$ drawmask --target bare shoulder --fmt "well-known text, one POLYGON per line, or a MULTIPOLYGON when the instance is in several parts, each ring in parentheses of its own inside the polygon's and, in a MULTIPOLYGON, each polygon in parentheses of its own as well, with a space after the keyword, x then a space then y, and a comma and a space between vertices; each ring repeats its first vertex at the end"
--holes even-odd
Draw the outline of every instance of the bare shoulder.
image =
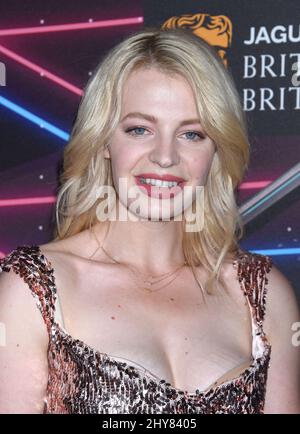
MULTIPOLYGON (((53 240, 47 243, 40 245, 41 250, 46 253, 53 254, 62 254, 71 255, 83 258, 89 258, 95 249, 98 245, 92 231, 88 229, 86 229, 78 233, 69 237, 63 239, 53 240)), ((97 226, 97 239, 101 241, 103 239, 106 232, 106 225, 97 226)))
POLYGON ((299 313, 298 303, 295 291, 289 280, 274 263, 271 257, 264 255, 252 254, 251 252, 245 251, 246 255, 242 255, 238 257, 227 259, 222 266, 221 275, 225 281, 229 292, 236 297, 241 293, 241 287, 239 279, 237 263, 245 258, 246 270, 250 269, 248 266, 250 262, 258 267, 262 259, 264 263, 266 299, 266 310, 265 323, 269 330, 277 323, 279 324, 282 318, 281 314, 292 317, 297 317, 299 313))
POLYGON ((81 247, 85 245, 83 238, 87 235, 87 231, 84 231, 64 239, 53 240, 47 243, 43 244, 39 246, 43 252, 56 252, 74 254, 78 253, 81 249, 81 247))
POLYGON ((282 325, 285 324, 291 329, 294 323, 300 321, 300 315, 298 302, 294 288, 288 278, 284 275, 280 269, 276 267, 273 262, 270 272, 268 274, 266 302, 265 321, 265 327, 266 331, 271 338, 273 340, 280 335, 280 330, 282 330, 282 325))
MULTIPOLYGON (((264 328, 267 335, 270 339, 272 341, 280 336, 279 330, 283 330, 283 323, 285 323, 287 327, 291 327, 293 323, 300 320, 300 315, 297 297, 294 288, 286 275, 275 265, 273 260, 270 256, 244 251, 245 255, 242 254, 242 262, 245 257, 246 270, 250 270, 248 266, 251 262, 255 267, 261 267, 261 271, 259 274, 255 268, 256 276, 264 277, 263 281, 259 281, 259 285, 264 285, 265 297, 265 307, 264 328)), ((231 278, 236 280, 236 271, 233 271, 231 266, 231 278)))
POLYGON ((89 231, 86 230, 79 233, 64 239, 58 240, 53 240, 47 243, 39 245, 41 251, 52 264, 53 266, 56 265, 60 268, 59 266, 62 265, 66 266, 69 264, 75 263, 76 259, 83 258, 88 258, 93 247, 94 246, 92 237, 89 231))
MULTIPOLYGON (((102 241, 104 239, 107 229, 107 224, 102 224, 97 226, 93 230, 85 229, 76 234, 63 239, 53 240, 39 246, 41 251, 56 269, 63 271, 64 266, 70 272, 72 267, 79 267, 84 266, 85 262, 94 257, 94 253, 99 251, 98 241, 102 241), (97 241, 93 232, 96 231, 97 235, 97 241)), ((101 260, 97 262, 100 265, 101 260)), ((99 256, 97 252, 97 258, 99 256)))
POLYGON ((266 307, 264 323, 264 328, 272 347, 270 367, 269 365, 267 388, 265 407, 265 413, 281 413, 285 414, 294 413, 298 414, 300 410, 300 354, 299 349, 300 341, 299 337, 300 323, 300 313, 296 293, 289 280, 273 263, 266 284, 266 307))
POLYGON ((68 289, 73 287, 78 278, 78 268, 80 263, 81 251, 85 244, 82 240, 82 234, 77 234, 68 238, 60 240, 54 240, 44 244, 39 245, 40 252, 45 257, 48 264, 53 271, 53 275, 60 298, 61 297, 69 293, 68 289))
POLYGON ((41 313, 37 306, 37 297, 35 300, 33 296, 33 291, 18 270, 10 269, 9 272, 2 271, 0 274, 0 319, 2 324, 6 324, 7 328, 13 330, 21 324, 20 333, 24 333, 24 338, 29 339, 32 334, 27 332, 29 330, 34 331, 36 338, 44 344, 44 349, 48 339, 46 328, 41 313))
POLYGON ((48 370, 47 360, 48 336, 46 325, 39 309, 38 299, 33 297, 33 290, 23 278, 24 274, 19 272, 17 261, 17 257, 7 257, 3 262, 4 266, 0 275, 0 320, 1 324, 0 367, 0 413, 43 413, 43 398, 46 390, 48 370), (15 261, 15 267, 10 267, 11 261, 15 261))
MULTIPOLYGON (((85 290, 86 285, 81 283, 87 278, 88 272, 94 261, 89 258, 93 257, 93 253, 98 250, 98 245, 93 235, 90 230, 85 230, 67 238, 59 240, 54 240, 44 244, 39 245, 40 251, 45 257, 50 267, 54 270, 53 275, 57 290, 62 299, 64 305, 68 304, 69 298, 75 290, 78 292, 85 290)), ((97 261, 98 271, 102 262, 97 261)))
MULTIPOLYGON (((251 270, 248 266, 251 262, 256 267, 261 267, 261 264, 265 264, 262 267, 263 273, 257 274, 255 275, 265 278, 263 283, 265 287, 266 297, 266 308, 265 317, 266 325, 274 325, 282 320, 282 315, 286 316, 295 317, 299 312, 298 303, 295 291, 290 281, 274 263, 273 259, 267 255, 257 254, 246 251, 244 251, 245 255, 241 255, 239 260, 243 260, 245 258, 246 269, 251 270)), ((238 281, 237 268, 230 262, 224 267, 229 282, 231 283, 238 281)))

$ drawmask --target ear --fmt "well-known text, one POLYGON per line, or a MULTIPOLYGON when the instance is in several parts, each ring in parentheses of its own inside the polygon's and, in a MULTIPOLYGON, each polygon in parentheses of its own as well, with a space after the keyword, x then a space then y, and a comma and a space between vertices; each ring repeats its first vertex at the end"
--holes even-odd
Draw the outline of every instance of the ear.
POLYGON ((109 145, 105 146, 104 153, 104 158, 106 159, 110 159, 110 154, 108 146, 109 145))

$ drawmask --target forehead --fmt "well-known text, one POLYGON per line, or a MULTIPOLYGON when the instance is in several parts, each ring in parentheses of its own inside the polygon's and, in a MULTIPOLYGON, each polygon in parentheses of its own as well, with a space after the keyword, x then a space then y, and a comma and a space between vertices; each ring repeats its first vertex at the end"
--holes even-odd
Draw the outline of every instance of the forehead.
POLYGON ((183 87, 190 87, 190 86, 186 78, 182 75, 178 73, 163 71, 155 67, 143 67, 131 71, 124 83, 124 88, 139 89, 139 83, 143 83, 143 85, 154 86, 158 84, 171 87, 177 85, 183 87))
POLYGON ((156 68, 140 68, 131 72, 124 84, 122 95, 122 103, 123 111, 126 109, 142 109, 141 104, 145 110, 145 104, 148 106, 154 105, 158 107, 164 107, 168 108, 176 106, 178 109, 182 108, 183 111, 187 110, 195 112, 195 97, 192 89, 186 78, 179 74, 169 74, 156 68))

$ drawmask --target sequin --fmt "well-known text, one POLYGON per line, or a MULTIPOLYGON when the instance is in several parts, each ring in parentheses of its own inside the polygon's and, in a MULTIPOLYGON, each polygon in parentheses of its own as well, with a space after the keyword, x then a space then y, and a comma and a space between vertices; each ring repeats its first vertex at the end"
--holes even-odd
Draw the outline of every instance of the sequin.
POLYGON ((0 272, 13 270, 27 283, 45 322, 49 335, 48 358, 48 378, 44 408, 44 414, 125 414, 129 413, 162 414, 263 414, 268 371, 270 364, 271 348, 263 329, 263 323, 265 312, 267 275, 273 265, 270 257, 245 251, 240 248, 236 258, 233 262, 241 288, 248 302, 251 313, 253 339, 252 344, 252 363, 237 377, 203 391, 198 389, 193 393, 175 388, 169 383, 136 364, 131 364, 95 350, 83 342, 70 336, 55 320, 55 305, 57 294, 53 269, 50 262, 41 252, 38 245, 24 245, 18 247, 0 260, 0 272))

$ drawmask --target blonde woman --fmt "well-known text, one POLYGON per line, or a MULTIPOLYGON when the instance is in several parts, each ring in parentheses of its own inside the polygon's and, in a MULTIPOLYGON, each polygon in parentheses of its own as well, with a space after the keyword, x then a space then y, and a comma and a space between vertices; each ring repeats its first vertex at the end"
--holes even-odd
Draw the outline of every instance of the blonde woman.
POLYGON ((159 30, 150 28, 131 35, 116 46, 103 58, 86 87, 71 136, 64 154, 64 165, 57 201, 57 225, 54 239, 45 245, 19 246, 1 260, 0 299, 1 322, 6 326, 6 345, 0 348, 0 408, 2 413, 269 413, 298 413, 300 408, 300 351, 292 334, 300 320, 295 294, 286 277, 273 265, 269 257, 242 250, 237 243, 244 232, 235 201, 235 189, 241 182, 248 163, 249 149, 245 121, 233 80, 220 59, 209 45, 184 30, 159 30), (195 228, 190 222, 191 215, 197 220, 195 228), (139 198, 128 193, 139 191, 139 198))

